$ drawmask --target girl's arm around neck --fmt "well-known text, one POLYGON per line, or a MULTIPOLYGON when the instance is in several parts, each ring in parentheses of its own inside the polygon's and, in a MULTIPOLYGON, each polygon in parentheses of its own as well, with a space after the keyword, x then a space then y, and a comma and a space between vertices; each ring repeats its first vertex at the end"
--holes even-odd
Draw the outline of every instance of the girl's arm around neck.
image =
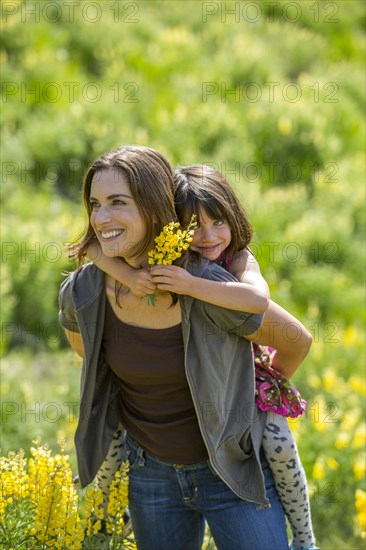
POLYGON ((254 285, 241 282, 225 282, 213 281, 193 276, 184 269, 173 265, 168 266, 157 266, 152 269, 151 273, 153 281, 158 289, 172 292, 178 294, 188 295, 192 297, 218 306, 237 311, 244 311, 250 313, 261 313, 265 312, 269 304, 269 298, 268 294, 265 290, 254 285))
POLYGON ((156 288, 152 280, 149 270, 145 269, 135 269, 129 265, 120 257, 108 257, 104 255, 100 246, 98 243, 94 243, 87 248, 87 255, 93 262, 100 269, 117 281, 130 289, 131 293, 138 297, 142 297, 154 293, 156 288))
POLYGON ((244 249, 235 254, 229 269, 230 273, 236 277, 241 282, 254 287, 266 296, 268 300, 267 308, 268 306, 270 297, 270 293, 268 285, 262 275, 257 261, 250 251, 248 249, 244 249))

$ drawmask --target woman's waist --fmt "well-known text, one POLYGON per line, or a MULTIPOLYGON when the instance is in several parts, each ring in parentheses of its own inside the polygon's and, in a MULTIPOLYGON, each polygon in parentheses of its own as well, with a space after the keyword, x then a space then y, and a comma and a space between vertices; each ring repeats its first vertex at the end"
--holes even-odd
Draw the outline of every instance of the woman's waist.
POLYGON ((157 422, 152 419, 142 419, 138 417, 129 415, 121 406, 121 420, 126 429, 129 434, 140 446, 154 457, 166 463, 182 463, 186 464, 198 462, 208 458, 208 454, 200 432, 196 416, 192 413, 189 417, 172 420, 167 419, 163 422, 157 422))
POLYGON ((206 469, 209 462, 207 454, 206 452, 202 457, 197 456, 196 461, 182 462, 182 456, 179 457, 179 462, 175 461, 174 459, 170 460, 163 459, 152 452, 147 450, 131 435, 130 431, 126 432, 125 444, 128 456, 131 456, 132 452, 134 457, 138 456, 152 463, 155 463, 158 468, 160 466, 176 470, 182 470, 183 469, 189 471, 189 470, 206 469))

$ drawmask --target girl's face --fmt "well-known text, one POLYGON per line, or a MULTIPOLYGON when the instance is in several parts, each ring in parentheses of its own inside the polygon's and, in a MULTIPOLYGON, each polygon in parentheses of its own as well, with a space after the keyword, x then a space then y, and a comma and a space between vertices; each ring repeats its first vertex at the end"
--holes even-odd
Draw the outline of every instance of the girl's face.
POLYGON ((146 225, 131 194, 129 183, 125 175, 120 170, 113 168, 96 172, 92 180, 89 198, 92 210, 90 218, 90 222, 101 245, 104 255, 111 257, 123 257, 129 264, 138 266, 142 263, 138 259, 131 257, 129 251, 144 238, 146 231, 146 225))
POLYGON ((225 220, 219 220, 210 218, 204 209, 200 208, 199 211, 199 222, 195 231, 192 242, 190 246, 191 250, 197 252, 205 258, 211 261, 217 260, 222 252, 228 247, 231 241, 231 230, 227 221, 225 220))

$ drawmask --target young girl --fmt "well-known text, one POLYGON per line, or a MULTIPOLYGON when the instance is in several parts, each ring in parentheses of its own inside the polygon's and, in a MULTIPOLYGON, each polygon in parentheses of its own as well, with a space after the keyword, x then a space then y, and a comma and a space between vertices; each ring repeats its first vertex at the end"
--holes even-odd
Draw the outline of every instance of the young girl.
MULTIPOLYGON (((238 279, 238 283, 209 281, 195 277, 177 265, 155 267, 151 270, 134 270, 120 260, 109 259, 102 255, 97 247, 97 255, 90 246, 88 254, 98 266, 130 289, 132 293, 142 298, 148 294, 164 291, 189 295, 197 299, 230 309, 252 313, 265 313, 263 324, 250 338, 254 343, 253 349, 256 372, 256 403, 260 409, 278 414, 269 414, 262 445, 273 474, 277 490, 294 536, 290 547, 295 550, 316 548, 311 522, 306 476, 285 416, 296 417, 304 411, 305 403, 287 379, 293 374, 308 351, 311 343, 311 336, 296 319, 269 299, 268 287, 261 274, 257 263, 248 248, 252 233, 252 229, 245 213, 229 184, 220 173, 207 166, 195 165, 177 170, 175 174, 176 189, 175 202, 179 221, 185 228, 194 212, 197 216, 197 224, 190 248, 190 253, 217 263, 229 271, 238 279), (259 344, 270 346, 266 349, 259 344)), ((98 473, 97 480, 106 497, 111 479, 119 464, 118 458, 122 432, 116 432, 109 454, 98 473)))

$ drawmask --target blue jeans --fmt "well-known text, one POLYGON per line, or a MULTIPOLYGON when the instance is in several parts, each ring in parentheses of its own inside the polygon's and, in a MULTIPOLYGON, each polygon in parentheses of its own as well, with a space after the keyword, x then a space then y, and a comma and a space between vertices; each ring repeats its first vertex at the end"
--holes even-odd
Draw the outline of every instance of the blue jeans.
POLYGON ((127 435, 125 448, 126 456, 130 462, 129 483, 129 508, 138 550, 200 550, 203 542, 206 519, 218 550, 288 550, 284 513, 275 488, 271 472, 263 454, 262 468, 265 479, 267 496, 271 504, 271 508, 261 508, 257 504, 239 499, 213 471, 208 461, 189 465, 178 465, 168 464, 152 457, 127 435))

